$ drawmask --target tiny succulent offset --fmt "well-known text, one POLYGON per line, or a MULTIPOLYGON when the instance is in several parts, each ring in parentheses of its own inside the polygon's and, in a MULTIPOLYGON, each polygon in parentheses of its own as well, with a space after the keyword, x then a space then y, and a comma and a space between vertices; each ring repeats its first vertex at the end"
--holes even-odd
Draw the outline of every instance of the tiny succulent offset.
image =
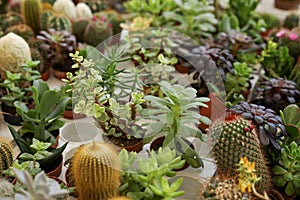
POLYGON ((260 143, 264 146, 268 146, 269 144, 279 150, 280 148, 279 141, 282 136, 286 135, 286 131, 284 125, 284 124, 280 116, 275 113, 274 111, 263 106, 249 103, 245 102, 240 102, 242 103, 237 104, 230 108, 229 107, 229 111, 239 115, 244 118, 248 120, 251 120, 256 126, 258 131, 260 143))

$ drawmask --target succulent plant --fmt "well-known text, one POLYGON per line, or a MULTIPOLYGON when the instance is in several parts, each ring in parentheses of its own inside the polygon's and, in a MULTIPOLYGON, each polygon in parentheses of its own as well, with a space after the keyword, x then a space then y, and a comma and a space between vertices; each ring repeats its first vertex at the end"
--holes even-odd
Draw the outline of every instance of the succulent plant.
POLYGON ((252 122, 255 126, 257 130, 257 133, 259 137, 259 140, 263 146, 267 146, 269 145, 275 147, 275 149, 279 150, 281 149, 279 143, 281 137, 287 134, 282 120, 280 116, 276 114, 273 110, 260 105, 253 104, 246 102, 239 102, 241 103, 237 104, 227 110, 235 114, 239 115, 245 119, 247 120, 251 120, 252 122))
MULTIPOLYGON (((234 60, 234 56, 231 54, 229 50, 225 49, 218 48, 206 46, 200 46, 191 50, 191 52, 187 55, 188 59, 190 57, 193 59, 198 59, 200 64, 199 63, 199 67, 204 68, 201 70, 206 70, 208 74, 210 70, 206 69, 209 68, 212 64, 212 66, 216 66, 219 73, 223 81, 227 80, 226 79, 226 73, 229 73, 234 74, 233 64, 234 60), (200 63, 203 62, 202 64, 200 63)), ((189 73, 193 73, 193 79, 196 80, 202 80, 201 83, 205 83, 202 79, 202 74, 200 71, 193 67, 191 67, 189 73)), ((206 77, 215 77, 215 74, 211 74, 211 76, 209 75, 206 77)), ((205 81, 209 81, 211 80, 207 80, 205 81)))
POLYGON ((72 32, 72 27, 70 19, 67 16, 59 14, 55 14, 51 16, 49 16, 47 23, 47 25, 46 30, 53 29, 55 29, 57 31, 66 31, 70 33, 72 32))
POLYGON ((249 200, 250 198, 248 194, 247 193, 243 193, 239 190, 238 185, 235 180, 227 180, 221 181, 217 180, 216 183, 212 184, 209 184, 209 185, 204 192, 203 196, 204 194, 205 199, 210 200, 249 200))
POLYGON ((175 197, 180 196, 185 192, 181 191, 178 191, 182 183, 183 179, 179 178, 172 182, 167 179, 167 177, 172 177, 176 175, 175 169, 179 169, 184 165, 184 161, 177 157, 175 150, 172 150, 168 147, 164 148, 159 148, 156 153, 153 149, 150 153, 150 158, 137 158, 137 152, 127 152, 124 148, 119 154, 119 158, 122 165, 121 185, 119 187, 120 194, 125 195, 133 199, 139 200, 144 199, 144 200, 157 199, 168 199, 173 200, 175 197))
POLYGON ((82 19, 78 18, 80 19, 75 18, 72 22, 72 34, 77 38, 75 39, 79 42, 83 42, 83 36, 85 29, 89 23, 90 20, 85 18, 82 19))
POLYGON ((265 22, 266 24, 266 29, 271 29, 279 27, 281 22, 280 21, 277 16, 274 15, 269 13, 261 13, 259 14, 265 22))
POLYGON ((278 113, 279 115, 279 110, 283 110, 284 108, 290 104, 294 104, 299 102, 300 100, 300 91, 296 89, 296 83, 292 81, 281 78, 277 79, 272 78, 270 79, 262 82, 258 85, 257 89, 258 93, 257 95, 257 99, 263 99, 260 101, 260 105, 262 105, 272 109, 278 113))
POLYGON ((5 33, 13 32, 14 33, 22 37, 25 41, 29 41, 32 38, 34 38, 34 34, 35 35, 33 31, 30 26, 29 26, 25 24, 16 24, 18 25, 11 26, 6 29, 5 33))
POLYGON ((283 25, 284 28, 292 29, 295 28, 299 26, 299 15, 298 15, 294 13, 290 13, 292 14, 287 15, 284 20, 283 25))
POLYGON ((76 14, 76 18, 92 18, 92 12, 89 6, 83 2, 79 2, 76 6, 75 8, 76 14))
POLYGON ((300 156, 299 158, 300 152, 300 147, 296 142, 292 142, 291 144, 283 146, 283 148, 281 152, 281 158, 279 161, 279 163, 272 168, 272 172, 274 173, 274 181, 278 187, 283 188, 286 195, 291 196, 296 195, 300 195, 300 156))
POLYGON ((13 184, 4 179, 0 179, 0 197, 2 198, 9 197, 13 197, 14 195, 14 188, 13 184))
POLYGON ((71 164, 71 176, 74 182, 79 198, 83 200, 91 200, 108 199, 117 195, 120 178, 120 164, 117 153, 113 146, 107 143, 98 143, 94 142, 82 146, 76 151, 72 159, 71 164))
POLYGON ((31 27, 35 34, 37 34, 40 30, 40 15, 42 8, 41 1, 39 0, 22 0, 21 5, 21 12, 25 20, 25 23, 31 27))
POLYGON ((257 185, 258 190, 261 192, 265 191, 269 192, 271 188, 271 176, 269 170, 268 164, 264 154, 263 145, 260 143, 259 138, 257 131, 250 121, 242 118, 242 117, 234 114, 229 111, 225 114, 225 119, 221 118, 213 123, 209 130, 212 147, 213 156, 216 161, 217 167, 218 176, 221 181, 228 179, 235 179, 239 173, 236 169, 236 165, 240 162, 240 158, 247 157, 250 162, 255 162, 257 166, 256 172, 257 176, 261 177, 261 181, 257 185))
POLYGON ((52 7, 55 12, 60 13, 66 16, 71 19, 74 18, 76 18, 76 12, 75 5, 72 0, 56 0, 53 5, 52 7))
POLYGON ((284 143, 287 144, 292 143, 290 142, 294 141, 298 144, 300 144, 300 111, 299 106, 298 106, 295 104, 291 104, 284 108, 284 110, 280 111, 280 115, 285 125, 286 130, 288 135, 287 136, 284 140, 285 140, 284 143))
POLYGON ((57 63, 64 63, 67 61, 65 60, 70 60, 69 53, 73 53, 76 50, 77 46, 76 40, 75 36, 66 31, 57 31, 54 29, 50 29, 47 31, 40 31, 40 35, 36 35, 38 39, 43 41, 45 43, 41 44, 40 48, 46 52, 46 57, 47 61, 53 65, 57 63))
POLYGON ((10 143, 10 142, 3 138, 0 138, 0 156, 1 154, 0 159, 1 157, 0 164, 0 175, 2 174, 3 170, 5 170, 9 168, 12 165, 13 161, 13 149, 11 144, 10 143))
POLYGON ((16 12, 8 12, 0 16, 0 26, 2 30, 3 31, 4 31, 9 27, 14 25, 21 24, 23 23, 23 19, 21 14, 16 12))
POLYGON ((6 77, 6 72, 7 70, 12 73, 16 73, 21 72, 21 66, 26 62, 30 60, 31 60, 31 55, 29 46, 27 42, 20 36, 14 33, 9 33, 0 38, 0 63, 1 63, 0 67, 0 71, 1 79, 5 79, 7 76, 6 77))
POLYGON ((33 178, 27 171, 23 171, 16 169, 14 169, 14 174, 15 172, 16 177, 23 188, 17 193, 15 195, 15 199, 29 200, 36 199, 40 199, 55 200, 58 198, 64 198, 69 192, 69 191, 65 189, 61 189, 61 187, 59 183, 55 180, 47 177, 47 176, 44 171, 42 171, 33 178))

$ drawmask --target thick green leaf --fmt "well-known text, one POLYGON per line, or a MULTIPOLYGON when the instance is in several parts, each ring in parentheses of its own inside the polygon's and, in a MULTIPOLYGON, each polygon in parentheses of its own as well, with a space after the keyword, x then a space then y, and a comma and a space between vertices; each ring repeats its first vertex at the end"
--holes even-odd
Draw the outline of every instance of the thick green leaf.
POLYGON ((8 125, 8 127, 17 145, 22 153, 34 153, 34 152, 30 146, 31 145, 27 143, 16 131, 11 125, 8 125))
POLYGON ((286 170, 281 167, 277 165, 273 167, 272 171, 275 175, 279 175, 287 173, 287 170, 286 170))
POLYGON ((285 122, 288 124, 295 124, 299 123, 300 118, 300 114, 299 107, 297 105, 293 104, 289 105, 288 105, 283 111, 285 122))
POLYGON ((57 104, 57 105, 54 110, 51 110, 51 112, 46 118, 46 122, 48 122, 50 120, 54 120, 60 118, 63 113, 65 109, 65 107, 70 99, 69 97, 64 97, 60 98, 57 104))
POLYGON ((41 118, 46 118, 53 110, 56 105, 56 104, 58 100, 58 93, 56 91, 52 90, 47 90, 43 95, 40 101, 40 112, 41 118))
POLYGON ((39 162, 41 166, 41 168, 51 165, 53 165, 57 158, 58 159, 61 155, 62 157, 62 153, 65 149, 68 143, 68 142, 66 143, 62 146, 58 148, 54 149, 51 151, 53 154, 46 158, 40 161, 39 162))
POLYGON ((285 193, 289 196, 291 196, 295 194, 295 190, 292 182, 288 182, 288 183, 284 191, 285 191, 285 193))

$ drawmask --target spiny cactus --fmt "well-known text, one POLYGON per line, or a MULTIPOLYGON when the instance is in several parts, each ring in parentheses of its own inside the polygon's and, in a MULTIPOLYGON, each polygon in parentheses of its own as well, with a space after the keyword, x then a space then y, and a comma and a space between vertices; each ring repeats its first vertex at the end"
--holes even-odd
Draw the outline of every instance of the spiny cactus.
POLYGON ((120 176, 120 166, 119 159, 117 154, 111 145, 105 143, 99 142, 92 142, 94 143, 87 144, 80 147, 74 155, 71 165, 71 176, 74 182, 79 199, 84 200, 106 200, 112 197, 117 196, 120 176))
POLYGON ((55 13, 51 10, 46 10, 42 12, 40 16, 40 29, 42 30, 46 30, 47 32, 48 28, 48 22, 49 18, 53 16, 54 14, 55 13))
POLYGON ((1 15, 0 16, 0 26, 3 31, 4 31, 9 27, 17 24, 21 24, 23 23, 23 19, 21 14, 16 12, 8 12, 8 13, 1 15))
POLYGON ((56 30, 56 31, 60 31, 64 30, 70 33, 72 28, 71 23, 68 17, 64 15, 55 14, 55 15, 49 17, 48 21, 47 22, 47 30, 52 28, 56 30))
POLYGON ((92 18, 92 12, 89 6, 86 6, 88 5, 82 2, 81 2, 77 4, 75 9, 76 11, 76 17, 79 18, 92 18))
POLYGON ((79 42, 83 42, 83 37, 85 29, 89 23, 90 20, 85 18, 81 19, 74 19, 72 22, 72 34, 76 36, 76 40, 79 42))
POLYGON ((261 181, 257 184, 257 190, 261 192, 268 192, 271 187, 271 179, 270 174, 264 154, 258 136, 254 127, 251 122, 229 112, 225 115, 225 120, 221 118, 214 123, 209 130, 211 138, 213 156, 216 161, 217 169, 218 174, 221 180, 225 180, 229 178, 233 178, 237 176, 236 165, 238 164, 241 157, 247 157, 250 162, 256 162, 256 173, 258 177, 261 177, 261 181))
POLYGON ((13 161, 13 149, 10 143, 4 138, 0 138, 0 155, 1 159, 0 166, 0 176, 2 173, 2 171, 8 168, 12 165, 13 161))
POLYGON ((118 196, 114 197, 109 199, 110 200, 132 200, 130 198, 122 196, 118 196))
POLYGON ((91 45, 96 46, 105 40, 112 35, 112 27, 110 26, 109 25, 104 18, 100 19, 94 18, 96 19, 91 20, 89 24, 86 26, 85 31, 83 37, 84 42, 91 45))
POLYGON ((29 46, 25 40, 21 37, 17 35, 14 33, 9 33, 4 36, 0 38, 0 74, 2 79, 6 79, 6 70, 8 70, 13 73, 22 71, 21 70, 21 65, 28 61, 29 60, 31 60, 31 55, 29 46))
POLYGON ((215 184, 211 184, 209 185, 204 193, 205 199, 212 200, 249 200, 249 198, 248 194, 244 193, 243 193, 239 190, 238 185, 234 180, 225 180, 221 182, 218 182, 218 180, 215 184))
POLYGON ((76 14, 75 5, 72 1, 73 0, 56 0, 53 5, 53 10, 58 13, 61 13, 65 15, 71 19, 72 18, 76 18, 76 14))
POLYGON ((290 29, 291 29, 295 28, 299 26, 299 15, 295 14, 296 13, 292 13, 287 16, 286 17, 284 20, 283 27, 290 29))
POLYGON ((5 32, 6 33, 12 32, 22 37, 24 40, 28 41, 30 39, 34 37, 34 33, 30 26, 29 26, 25 24, 18 24, 7 28, 5 32))
POLYGON ((25 20, 25 23, 30 26, 35 33, 36 34, 39 32, 40 28, 40 15, 42 7, 41 2, 40 0, 22 0, 21 5, 21 12, 25 20))

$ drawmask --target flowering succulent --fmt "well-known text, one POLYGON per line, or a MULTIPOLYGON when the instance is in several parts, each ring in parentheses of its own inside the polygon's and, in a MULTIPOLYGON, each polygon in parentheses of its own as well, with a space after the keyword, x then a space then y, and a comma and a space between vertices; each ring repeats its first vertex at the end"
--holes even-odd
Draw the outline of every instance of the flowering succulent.
POLYGON ((259 96, 264 100, 260 103, 272 109, 277 112, 279 112, 279 110, 283 110, 287 105, 296 103, 299 101, 300 97, 300 92, 296 88, 296 83, 292 81, 281 78, 277 79, 271 78, 270 80, 264 81, 259 85, 257 89, 258 91, 258 96, 259 96))
POLYGON ((274 111, 263 106, 254 104, 250 104, 246 102, 242 102, 238 104, 237 104, 230 108, 228 110, 234 113, 235 114, 241 115, 244 119, 251 120, 253 124, 255 124, 258 131, 260 141, 263 146, 267 146, 270 145, 274 147, 279 150, 281 149, 280 144, 279 146, 279 141, 282 136, 286 135, 286 132, 285 127, 282 120, 280 116, 275 113, 274 111))

